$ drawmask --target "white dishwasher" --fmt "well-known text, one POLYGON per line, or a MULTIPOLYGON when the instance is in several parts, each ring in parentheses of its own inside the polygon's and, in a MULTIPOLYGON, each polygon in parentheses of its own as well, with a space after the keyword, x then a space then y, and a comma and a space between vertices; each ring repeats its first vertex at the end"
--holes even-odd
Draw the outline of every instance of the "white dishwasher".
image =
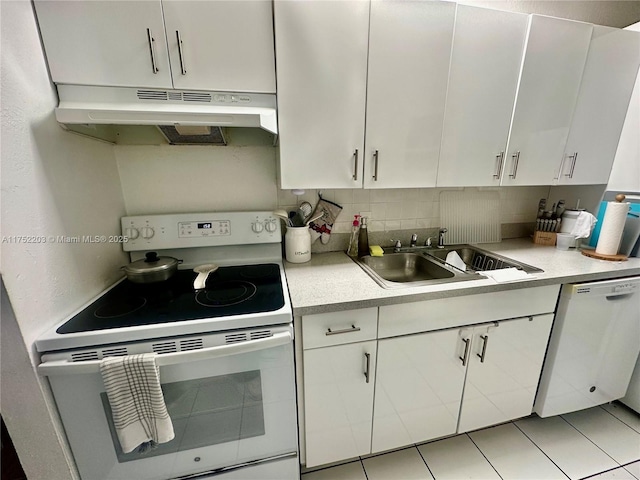
POLYGON ((588 283, 563 285, 535 404, 534 410, 541 418, 575 411, 606 403, 625 396, 640 350, 640 276, 621 279, 588 283))

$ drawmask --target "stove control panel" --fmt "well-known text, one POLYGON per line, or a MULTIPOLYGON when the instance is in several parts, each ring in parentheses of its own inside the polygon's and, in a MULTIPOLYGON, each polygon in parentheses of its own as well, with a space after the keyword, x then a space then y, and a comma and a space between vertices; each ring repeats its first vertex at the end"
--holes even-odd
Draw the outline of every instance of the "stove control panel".
POLYGON ((123 245, 124 251, 147 251, 153 249, 165 249, 270 243, 282 243, 281 221, 269 212, 215 212, 206 213, 130 216, 121 218, 122 234, 128 239, 123 245))

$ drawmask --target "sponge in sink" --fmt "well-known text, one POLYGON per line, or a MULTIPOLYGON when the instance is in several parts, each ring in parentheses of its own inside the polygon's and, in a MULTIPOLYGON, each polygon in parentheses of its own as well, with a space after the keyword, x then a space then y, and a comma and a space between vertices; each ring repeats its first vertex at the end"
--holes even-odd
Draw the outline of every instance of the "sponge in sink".
POLYGON ((370 251, 370 255, 376 257, 382 257, 384 253, 382 248, 380 246, 376 245, 372 246, 371 245, 369 249, 370 251))

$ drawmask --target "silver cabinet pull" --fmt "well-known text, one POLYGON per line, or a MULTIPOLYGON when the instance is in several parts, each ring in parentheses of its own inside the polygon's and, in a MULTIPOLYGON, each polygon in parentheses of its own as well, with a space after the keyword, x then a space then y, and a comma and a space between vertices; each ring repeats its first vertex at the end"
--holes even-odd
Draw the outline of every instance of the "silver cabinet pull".
POLYGON ((358 149, 355 149, 353 156, 354 158, 354 169, 353 180, 356 181, 358 180, 358 149))
POLYGON ((326 336, 332 335, 348 333, 353 332, 357 332, 361 330, 360 327, 356 327, 353 325, 349 328, 333 331, 329 327, 325 335, 328 335, 326 336))
POLYGON ((186 75, 186 65, 183 50, 183 43, 182 41, 178 30, 176 30, 176 36, 178 48, 181 72, 182 75, 186 75))
POLYGON ((509 176, 510 178, 515 179, 516 177, 518 166, 519 161, 520 151, 518 151, 512 155, 513 163, 513 167, 512 172, 509 176))
POLYGON ((575 166, 577 161, 578 152, 575 152, 573 156, 572 157, 572 164, 570 169, 569 178, 572 178, 574 173, 575 166))
POLYGON ((488 335, 480 335, 480 337, 483 341, 483 345, 481 354, 477 354, 477 355, 480 359, 480 363, 484 363, 487 345, 488 343, 488 335))
POLYGON ((374 169, 373 180, 376 181, 378 180, 378 165, 379 155, 378 150, 375 150, 374 155, 373 153, 374 163, 374 169))
POLYGON ((465 343, 465 347, 463 356, 458 358, 462 361, 462 366, 466 366, 468 358, 470 343, 470 339, 464 339, 463 337, 462 341, 465 343))
POLYGON ((504 156, 504 152, 503 151, 496 155, 496 168, 495 172, 493 176, 496 179, 500 179, 502 173, 502 169, 504 156))
POLYGON ((147 28, 147 34, 150 52, 151 61, 152 67, 152 73, 157 74, 159 70, 157 67, 156 63, 155 50, 155 40, 152 35, 151 29, 147 28))
POLYGON ((366 379, 366 383, 370 383, 370 355, 369 353, 365 353, 366 362, 366 366, 364 374, 366 379))

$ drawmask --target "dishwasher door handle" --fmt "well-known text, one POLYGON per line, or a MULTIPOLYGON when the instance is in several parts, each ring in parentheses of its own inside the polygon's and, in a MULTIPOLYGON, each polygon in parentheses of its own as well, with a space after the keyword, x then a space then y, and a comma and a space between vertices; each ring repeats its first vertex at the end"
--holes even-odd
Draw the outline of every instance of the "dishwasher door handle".
POLYGON ((618 301, 627 299, 632 297, 636 293, 625 293, 627 294, 613 295, 609 295, 604 298, 609 301, 618 301))

